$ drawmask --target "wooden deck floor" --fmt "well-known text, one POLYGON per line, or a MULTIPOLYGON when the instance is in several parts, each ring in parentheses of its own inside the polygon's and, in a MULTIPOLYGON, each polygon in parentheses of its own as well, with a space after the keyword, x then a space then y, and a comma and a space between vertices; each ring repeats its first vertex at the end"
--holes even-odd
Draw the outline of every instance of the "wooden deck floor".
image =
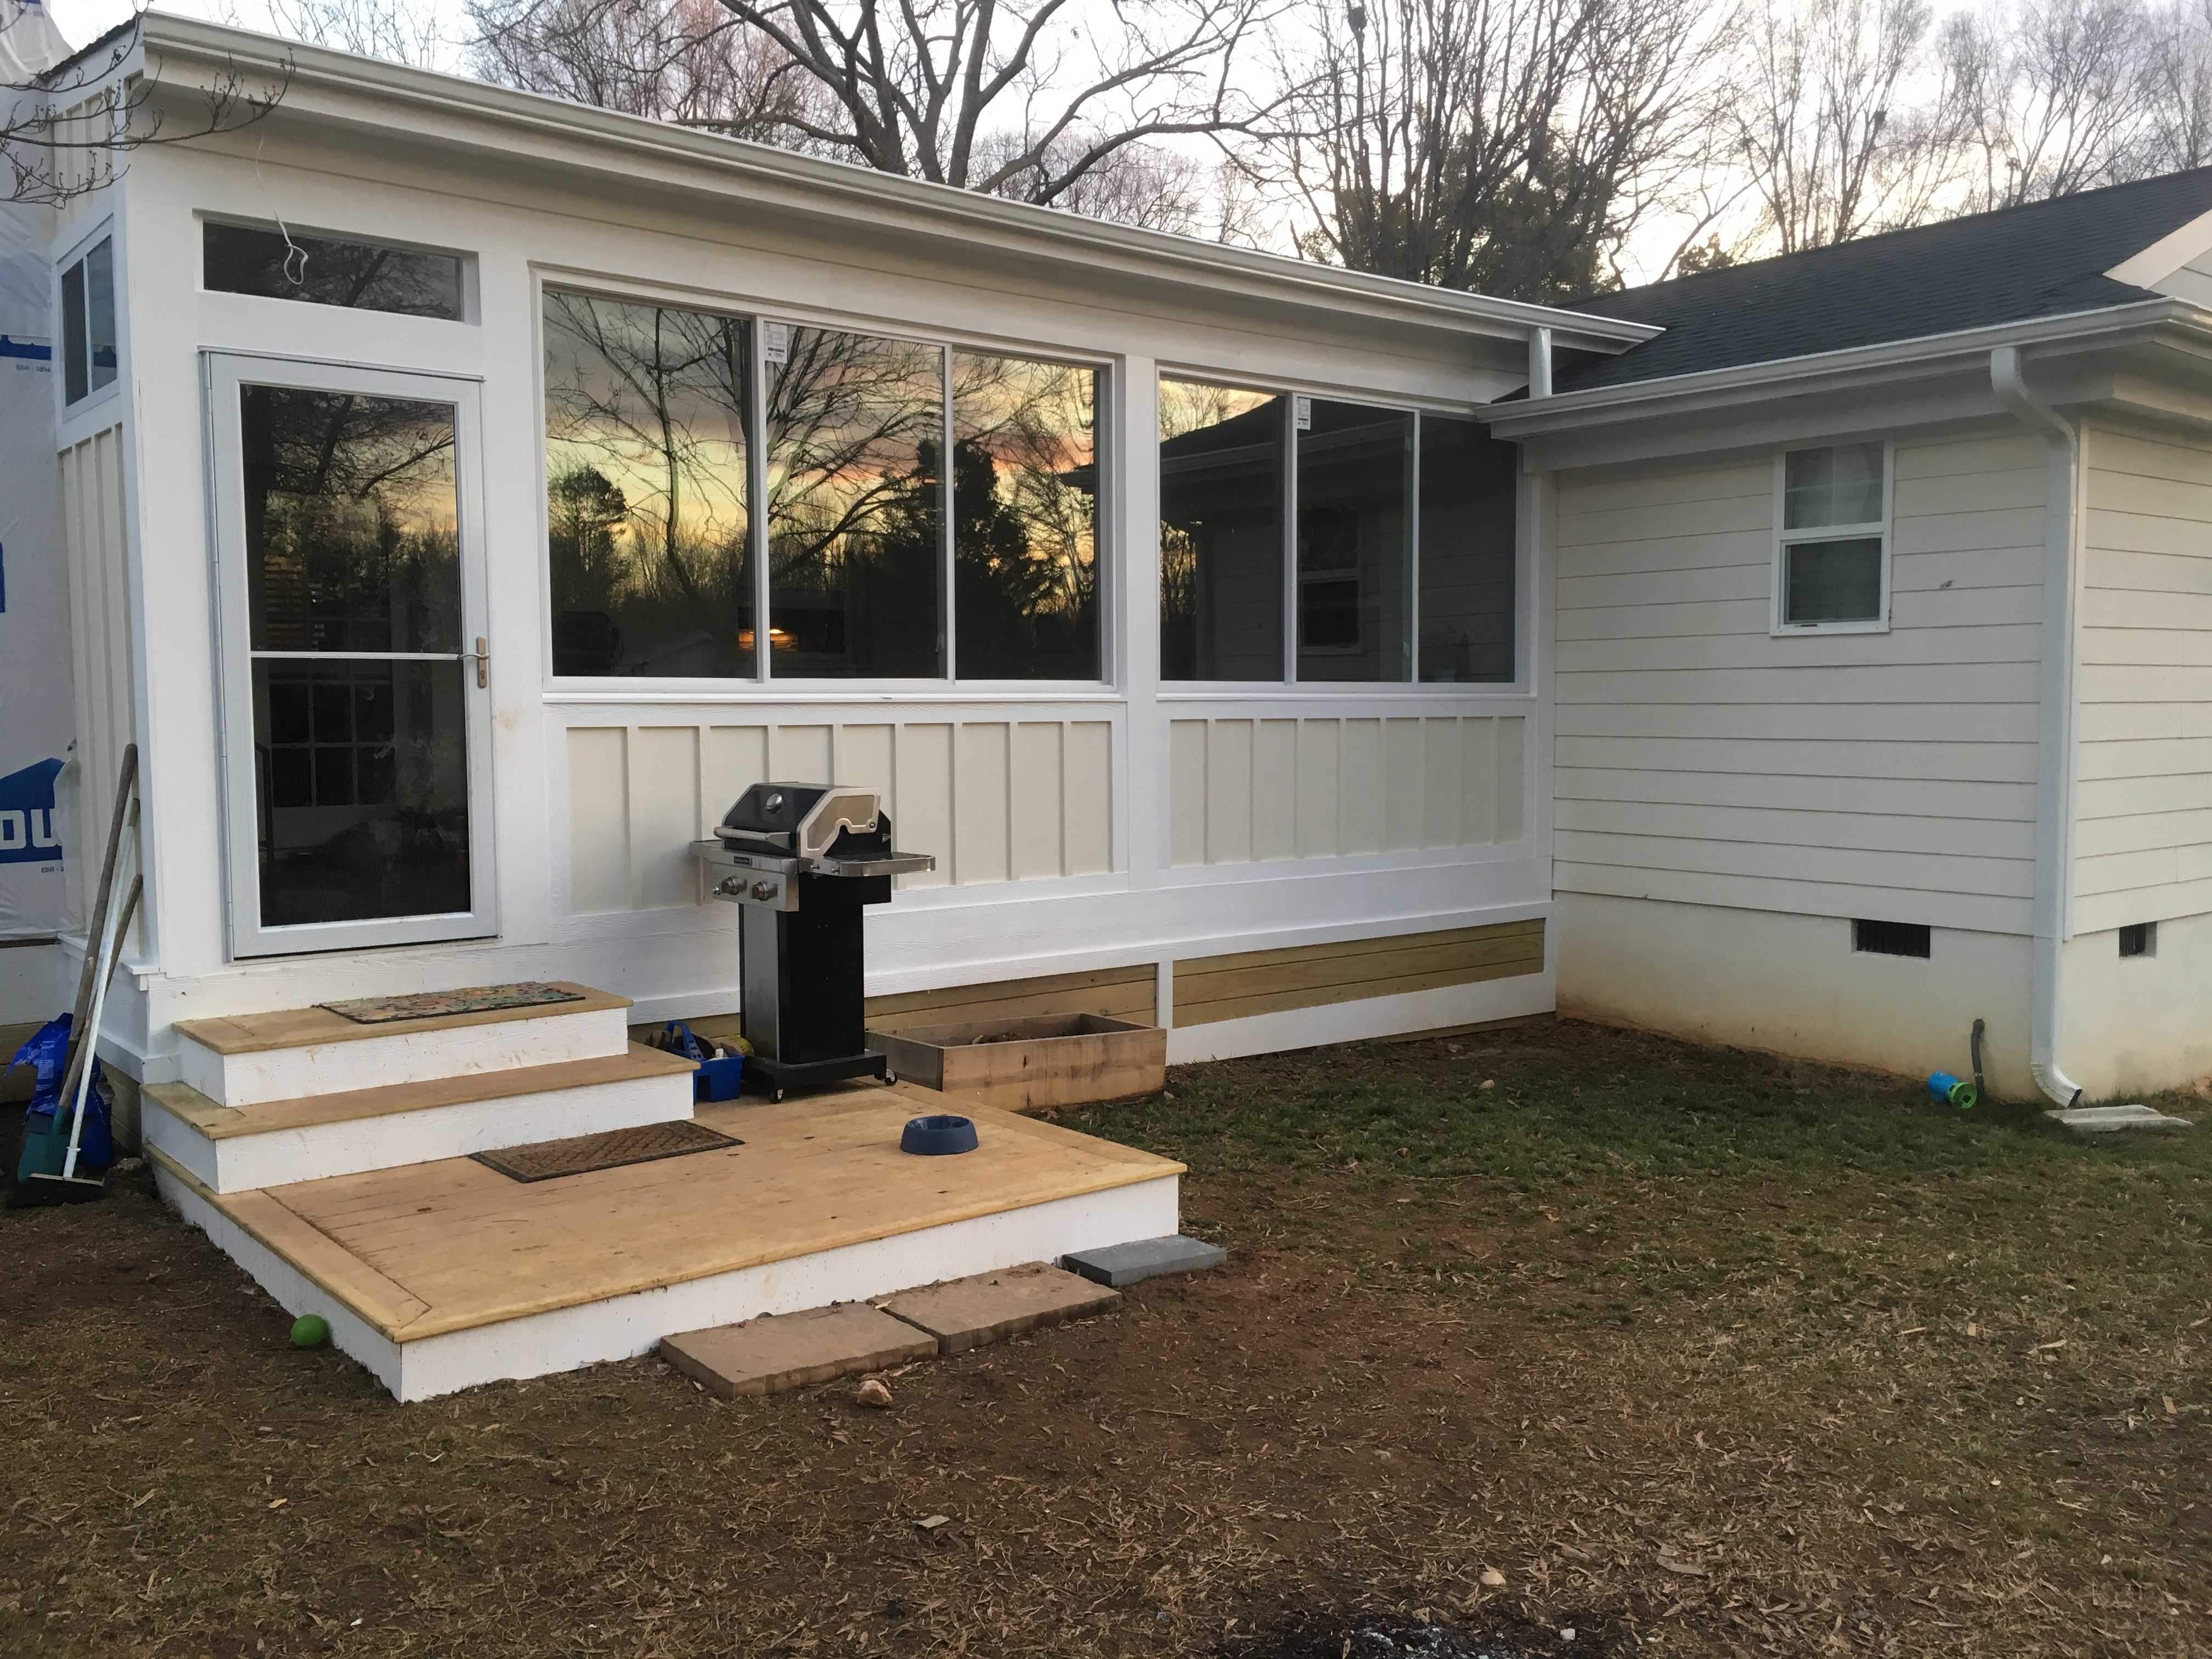
POLYGON ((1164 1158, 910 1085, 896 1084, 760 1103, 701 1106, 697 1120, 743 1140, 740 1147, 534 1183, 519 1183, 469 1158, 453 1159, 217 1197, 164 1158, 167 1171, 392 1340, 404 1343, 1034 1205, 1180 1174, 1184 1167, 1164 1158), (981 1146, 957 1158, 915 1157, 898 1151, 899 1129, 911 1115, 958 1109, 977 1121, 981 1146))

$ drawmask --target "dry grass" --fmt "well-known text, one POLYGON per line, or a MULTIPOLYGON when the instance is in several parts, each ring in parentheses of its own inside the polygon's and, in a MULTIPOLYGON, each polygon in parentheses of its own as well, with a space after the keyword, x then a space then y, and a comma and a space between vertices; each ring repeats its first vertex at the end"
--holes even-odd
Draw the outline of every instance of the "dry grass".
POLYGON ((892 1411, 860 1411, 842 1387, 723 1405, 649 1360, 398 1408, 342 1357, 289 1352, 281 1316, 209 1246, 132 1186, 89 1209, 5 1215, 0 1394, 16 1440, 0 1582, 0 1654, 68 1655, 1249 1654, 1268 1659, 1412 1651, 2197 1656, 2212 1650, 2206 1197, 2212 1131, 2106 1145, 2066 1139, 2030 1112, 1938 1112, 1899 1085, 1560 1024, 1443 1044, 1383 1046, 1178 1071, 1167 1097, 1070 1118, 1190 1160, 1189 1224, 1231 1246, 1226 1272, 1139 1286, 1113 1316, 894 1376, 892 1411))

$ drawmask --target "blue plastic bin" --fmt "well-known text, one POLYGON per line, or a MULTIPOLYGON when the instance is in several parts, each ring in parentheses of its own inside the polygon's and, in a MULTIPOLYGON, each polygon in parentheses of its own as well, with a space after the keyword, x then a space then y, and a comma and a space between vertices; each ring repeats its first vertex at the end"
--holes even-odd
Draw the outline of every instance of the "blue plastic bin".
POLYGON ((708 1059, 700 1063, 695 1076, 695 1100, 708 1102, 725 1102, 737 1097, 740 1091, 744 1059, 743 1055, 732 1054, 723 1058, 708 1059))

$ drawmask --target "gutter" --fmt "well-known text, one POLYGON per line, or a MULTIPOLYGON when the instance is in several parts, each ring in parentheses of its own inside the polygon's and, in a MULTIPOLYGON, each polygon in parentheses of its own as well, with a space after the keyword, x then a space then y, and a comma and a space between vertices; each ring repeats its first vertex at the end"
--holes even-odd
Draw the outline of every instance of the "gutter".
POLYGON ((2074 702, 2078 639, 2076 597, 2084 488, 2083 444, 2079 428, 2027 386, 2020 347, 2008 343, 1990 350, 1990 374, 1992 392, 2012 414, 2049 440, 2049 467, 2040 650, 2037 807, 2033 915, 2030 1070, 2039 1090, 2060 1109, 2077 1105, 2083 1091, 2057 1067, 2057 1057, 2063 946, 2070 932, 2074 803, 2074 702))
POLYGON ((1597 426, 1662 418, 1745 403, 1750 396, 1785 389, 1792 395, 1825 394, 1855 386, 1919 377, 1944 366, 1978 369, 1986 355, 1998 347, 2037 344, 2087 349, 2154 338, 2162 328, 2212 339, 2212 321, 2202 307, 2155 294, 2127 303, 1863 346, 1564 392, 1543 399, 1492 403, 1477 412, 1496 437, 1517 440, 1597 426))

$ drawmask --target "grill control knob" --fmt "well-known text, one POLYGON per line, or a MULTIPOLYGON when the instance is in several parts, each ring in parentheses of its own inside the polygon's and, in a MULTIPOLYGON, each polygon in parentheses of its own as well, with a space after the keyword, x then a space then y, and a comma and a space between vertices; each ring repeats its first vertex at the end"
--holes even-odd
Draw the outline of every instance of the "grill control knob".
POLYGON ((751 896, 756 901, 767 902, 775 899, 778 894, 775 883, 763 880, 756 882, 751 888, 751 896))

